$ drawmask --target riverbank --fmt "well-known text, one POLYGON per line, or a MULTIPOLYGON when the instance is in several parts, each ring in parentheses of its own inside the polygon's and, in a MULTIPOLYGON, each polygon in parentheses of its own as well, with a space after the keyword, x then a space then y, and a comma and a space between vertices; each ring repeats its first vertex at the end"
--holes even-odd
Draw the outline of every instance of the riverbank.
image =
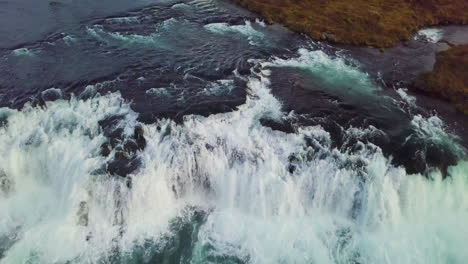
POLYGON ((233 0, 238 4, 247 9, 260 15, 270 23, 280 23, 294 31, 306 34, 315 40, 320 40, 344 47, 352 52, 354 57, 364 64, 371 73, 377 69, 376 74, 381 74, 385 81, 390 84, 402 82, 417 92, 447 101, 454 105, 456 109, 463 113, 468 115, 468 105, 467 100, 468 82, 464 71, 467 67, 468 55, 466 46, 457 46, 466 43, 466 30, 447 30, 451 33, 438 41, 430 40, 432 32, 428 32, 428 36, 422 36, 430 45, 422 44, 414 39, 415 34, 423 27, 437 25, 460 25, 468 23, 468 2, 463 0, 450 1, 446 0, 415 1, 399 0, 382 1, 378 0, 365 1, 325 0, 274 1, 246 0, 233 0))
POLYGON ((440 97, 453 103, 457 109, 467 115, 468 115, 468 75, 467 71, 468 67, 468 45, 459 45, 438 53, 436 62, 432 71, 420 75, 420 76, 415 83, 415 88, 419 89, 431 95, 440 97))
POLYGON ((255 0, 233 0, 235 2, 249 10, 259 14, 271 23, 281 23, 294 31, 304 33, 317 40, 325 40, 335 43, 372 46, 380 48, 392 47, 401 41, 408 40, 421 28, 434 25, 461 24, 468 24, 468 2, 464 0, 418 0, 414 1, 402 0, 358 0, 354 1, 340 0, 301 0, 297 1, 283 0, 277 1, 269 0, 265 1, 255 0))

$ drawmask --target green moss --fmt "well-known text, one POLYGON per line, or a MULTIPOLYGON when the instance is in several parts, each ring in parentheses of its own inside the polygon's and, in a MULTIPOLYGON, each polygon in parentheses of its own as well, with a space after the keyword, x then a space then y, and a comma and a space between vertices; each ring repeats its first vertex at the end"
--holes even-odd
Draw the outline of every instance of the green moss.
POLYGON ((381 48, 393 46, 400 41, 409 39, 417 30, 424 26, 450 23, 455 24, 468 24, 468 0, 462 0, 233 0, 242 6, 261 15, 269 22, 275 22, 284 24, 294 31, 305 33, 315 39, 329 40, 333 42, 358 45, 368 45, 381 48))

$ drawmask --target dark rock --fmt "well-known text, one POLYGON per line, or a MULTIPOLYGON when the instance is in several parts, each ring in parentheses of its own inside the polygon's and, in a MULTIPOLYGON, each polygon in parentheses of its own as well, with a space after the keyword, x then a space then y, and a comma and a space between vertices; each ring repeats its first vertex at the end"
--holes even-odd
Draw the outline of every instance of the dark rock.
POLYGON ((121 152, 117 152, 115 158, 107 164, 107 172, 112 175, 116 175, 121 177, 125 177, 131 173, 138 169, 138 168, 141 164, 141 160, 139 158, 135 157, 128 157, 125 153, 121 152))
POLYGON ((51 88, 46 90, 41 93, 41 98, 44 102, 51 101, 55 101, 63 98, 63 94, 61 90, 60 89, 52 88, 51 88))
POLYGON ((131 139, 125 139, 124 144, 123 142, 124 150, 125 152, 130 153, 134 153, 141 149, 135 140, 131 139))
POLYGON ((107 142, 103 144, 102 144, 100 148, 100 154, 105 157, 109 156, 111 152, 111 148, 109 143, 107 142))
POLYGON ((263 126, 268 127, 274 130, 281 131, 287 133, 293 133, 296 131, 295 130, 291 123, 289 123, 286 121, 280 121, 269 119, 261 119, 260 122, 262 125, 263 126))
POLYGON ((439 168, 445 178, 448 174, 447 173, 448 166, 452 166, 457 164, 458 157, 448 149, 445 147, 438 145, 434 144, 430 144, 427 146, 426 153, 426 161, 429 166, 439 168))
POLYGON ((135 140, 137 147, 138 150, 143 150, 146 146, 146 140, 144 136, 144 131, 142 126, 140 125, 136 125, 134 131, 134 135, 133 137, 135 140))

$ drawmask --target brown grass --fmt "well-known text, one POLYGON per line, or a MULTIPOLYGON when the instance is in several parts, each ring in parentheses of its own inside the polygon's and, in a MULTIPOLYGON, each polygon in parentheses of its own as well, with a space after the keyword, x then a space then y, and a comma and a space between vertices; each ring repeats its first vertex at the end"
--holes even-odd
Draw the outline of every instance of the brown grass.
POLYGON ((295 31, 308 34, 314 39, 320 39, 338 43, 361 45, 368 45, 381 48, 390 47, 403 40, 408 40, 416 31, 425 26, 443 24, 468 24, 468 0, 232 0, 242 6, 261 15, 269 22, 281 23, 295 31))
POLYGON ((419 80, 422 84, 417 85, 434 95, 441 97, 454 103, 458 110, 468 115, 468 45, 459 45, 461 46, 456 46, 446 51, 440 52, 437 56, 437 60, 432 72, 421 75, 419 80))

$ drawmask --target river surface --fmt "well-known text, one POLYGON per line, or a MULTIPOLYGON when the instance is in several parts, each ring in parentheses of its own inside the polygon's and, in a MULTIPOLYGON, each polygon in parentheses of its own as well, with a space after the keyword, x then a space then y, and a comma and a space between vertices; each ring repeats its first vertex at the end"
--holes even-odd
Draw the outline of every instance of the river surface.
MULTIPOLYGON (((0 2, 0 186, 0 264, 147 263, 369 263, 468 263, 468 163, 462 135, 453 130, 437 113, 418 105, 418 98, 408 92, 403 85, 386 85, 378 75, 379 69, 339 48, 316 42, 277 25, 267 25, 253 15, 223 0, 168 1, 143 0, 8 0, 0 2)), ((431 42, 439 32, 425 30, 417 41, 431 42)))

